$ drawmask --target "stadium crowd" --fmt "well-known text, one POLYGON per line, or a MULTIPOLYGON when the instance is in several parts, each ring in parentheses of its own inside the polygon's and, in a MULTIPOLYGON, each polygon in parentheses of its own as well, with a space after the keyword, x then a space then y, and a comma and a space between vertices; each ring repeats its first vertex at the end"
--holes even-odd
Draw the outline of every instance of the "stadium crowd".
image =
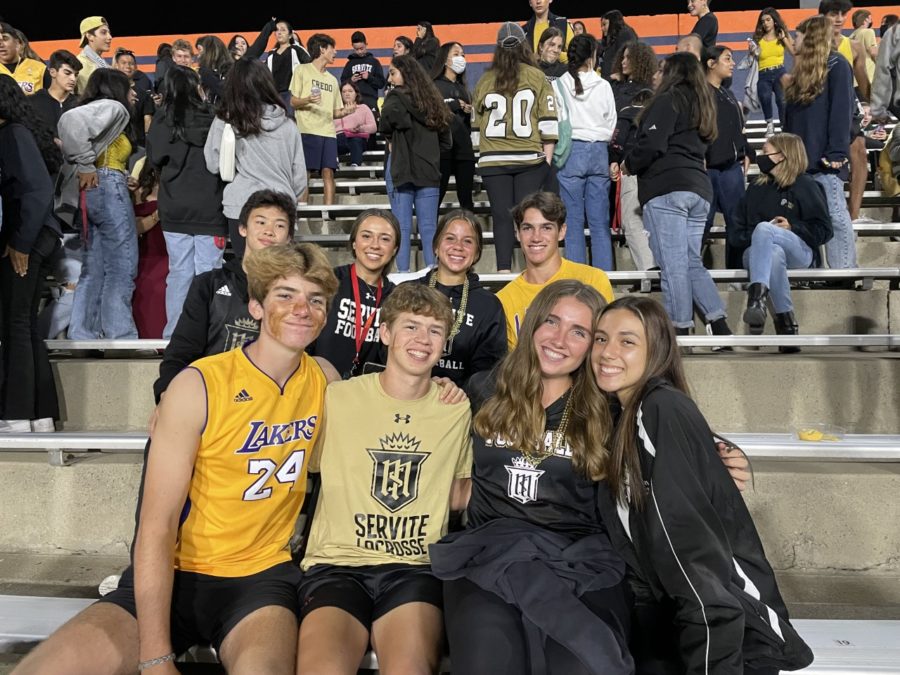
POLYGON ((74 340, 166 338, 145 462, 132 563, 114 590, 36 649, 15 673, 176 672, 174 658, 195 643, 212 643, 228 672, 354 672, 371 645, 385 673, 435 672, 445 629, 454 673, 773 673, 807 666, 813 655, 794 629, 739 489, 747 479, 746 459, 713 434, 688 394, 676 337, 692 332, 697 312, 711 335, 731 336, 734 323, 701 255, 718 212, 725 222, 725 265, 750 272, 743 322, 751 335, 764 332, 770 302, 776 334, 798 335, 788 269, 857 267, 855 235, 869 168, 868 149, 883 149, 895 179, 900 172, 900 140, 884 128, 900 110, 900 31, 897 15, 886 15, 876 36, 870 13, 844 0, 821 0, 819 11, 790 28, 772 7, 760 11, 741 64, 718 39, 718 22, 708 0, 687 2, 696 25, 661 59, 617 9, 604 13, 599 37, 550 10, 551 0, 530 0, 531 19, 501 25, 490 65, 476 82, 468 82, 465 45, 441 41, 429 21, 396 40, 386 69, 357 29, 340 76, 331 73, 339 44, 322 32, 302 40, 289 21, 273 17, 255 38, 206 36, 159 45, 152 79, 100 15, 80 22, 80 51, 35 55, 24 32, 0 21, 0 307, 2 354, 0 432, 53 431, 60 409, 44 338, 65 335, 74 340), (308 205, 311 176, 322 178, 325 206, 336 203, 336 170, 362 165, 381 138, 386 142, 384 174, 390 209, 368 208, 355 219, 347 240, 354 262, 333 268, 321 248, 298 240, 298 206, 308 205), (637 270, 660 270, 662 304, 645 297, 615 298, 606 272, 615 269, 612 228, 621 229, 637 270), (525 267, 496 295, 483 286, 475 269, 485 248, 484 226, 473 210, 477 175, 489 201, 496 272, 512 272, 517 242, 525 267), (295 565, 289 545, 303 501, 312 522, 295 565), (757 152, 747 138, 747 116, 758 111, 765 122, 765 142, 757 152), (388 273, 416 271, 415 228, 426 268, 419 277, 395 286, 388 273), (459 208, 440 213, 452 176, 459 208), (749 71, 744 92, 731 90, 735 68, 749 71))

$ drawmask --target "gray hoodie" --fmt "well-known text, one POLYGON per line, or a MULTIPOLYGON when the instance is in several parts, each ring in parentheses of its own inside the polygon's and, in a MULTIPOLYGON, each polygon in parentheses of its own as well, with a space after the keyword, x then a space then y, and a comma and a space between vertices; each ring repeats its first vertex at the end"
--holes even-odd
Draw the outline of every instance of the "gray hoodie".
POLYGON ((876 70, 872 85, 871 100, 871 113, 874 118, 879 119, 885 117, 889 111, 896 115, 900 112, 900 29, 896 24, 883 35, 879 49, 876 64, 876 70))
POLYGON ((66 161, 57 180, 55 207, 57 215, 71 223, 78 206, 79 196, 77 173, 92 173, 96 171, 95 164, 98 156, 121 134, 125 131, 130 122, 130 113, 126 107, 116 100, 100 99, 84 105, 73 108, 63 113, 59 120, 58 131, 62 146, 62 152, 66 161))
MULTIPOLYGON (((293 121, 288 118, 283 108, 271 105, 266 107, 261 123, 262 131, 255 136, 237 137, 235 151, 235 180, 225 186, 223 201, 224 215, 230 219, 238 219, 243 206, 251 194, 262 189, 270 189, 285 193, 297 199, 302 195, 307 186, 306 168, 300 132, 293 121)), ((217 117, 213 122, 205 145, 204 154, 208 171, 219 174, 219 159, 221 140, 225 122, 217 117)))

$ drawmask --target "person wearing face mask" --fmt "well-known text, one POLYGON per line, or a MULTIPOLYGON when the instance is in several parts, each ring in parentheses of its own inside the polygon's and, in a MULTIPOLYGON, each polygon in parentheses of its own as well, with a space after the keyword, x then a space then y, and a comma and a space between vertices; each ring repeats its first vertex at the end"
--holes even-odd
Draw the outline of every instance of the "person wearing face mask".
MULTIPOLYGON (((743 319, 751 334, 762 334, 766 321, 766 300, 769 294, 775 311, 774 324, 776 334, 796 335, 799 328, 794 316, 787 270, 820 266, 819 248, 833 237, 833 229, 824 192, 812 176, 806 173, 808 160, 802 138, 792 134, 775 134, 767 140, 756 162, 763 174, 747 188, 745 197, 738 206, 734 227, 727 229, 728 243, 742 258, 750 277, 747 306, 743 319)), ((796 347, 780 347, 781 352, 799 351, 796 347)))
POLYGON ((453 141, 451 148, 441 151, 441 172, 440 201, 443 202, 451 175, 455 176, 457 197, 461 207, 469 210, 473 210, 473 187, 475 171, 475 155, 471 138, 472 98, 466 82, 466 60, 463 46, 457 42, 449 42, 442 45, 431 73, 434 83, 452 114, 450 129, 453 141))

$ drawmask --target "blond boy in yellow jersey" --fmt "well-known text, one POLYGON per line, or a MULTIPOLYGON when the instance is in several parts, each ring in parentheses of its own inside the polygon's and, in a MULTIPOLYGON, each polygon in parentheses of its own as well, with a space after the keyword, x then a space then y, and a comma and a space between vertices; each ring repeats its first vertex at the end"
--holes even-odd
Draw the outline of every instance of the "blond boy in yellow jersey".
POLYGON ((148 465, 133 568, 126 571, 118 589, 74 618, 22 662, 15 673, 103 674, 149 670, 154 675, 176 675, 175 656, 196 643, 212 643, 228 673, 294 674, 296 656, 299 571, 291 561, 288 543, 305 494, 307 463, 321 427, 326 377, 317 363, 303 351, 320 333, 338 284, 326 255, 313 244, 271 246, 246 260, 251 314, 260 324, 259 339, 245 347, 195 361, 172 381, 161 403, 148 465))

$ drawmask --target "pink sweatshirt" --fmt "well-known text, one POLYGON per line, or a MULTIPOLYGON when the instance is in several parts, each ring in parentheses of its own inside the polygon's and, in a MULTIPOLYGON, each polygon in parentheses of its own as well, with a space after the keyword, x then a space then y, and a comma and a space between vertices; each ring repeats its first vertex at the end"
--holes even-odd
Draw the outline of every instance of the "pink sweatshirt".
POLYGON ((372 110, 363 104, 359 104, 353 113, 345 117, 334 120, 335 130, 337 134, 343 134, 347 137, 354 137, 367 138, 377 130, 376 124, 372 110))

